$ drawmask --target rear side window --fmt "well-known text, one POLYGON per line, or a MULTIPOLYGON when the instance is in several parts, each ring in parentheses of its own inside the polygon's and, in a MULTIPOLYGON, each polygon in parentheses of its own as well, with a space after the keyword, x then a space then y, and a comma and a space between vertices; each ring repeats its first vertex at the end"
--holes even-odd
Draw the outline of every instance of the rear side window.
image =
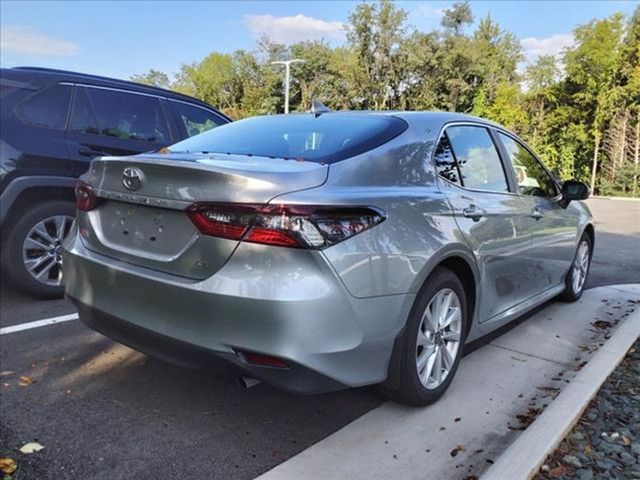
POLYGON ((92 133, 106 136, 152 143, 167 144, 170 140, 167 123, 163 113, 159 98, 155 97, 110 90, 94 88, 79 87, 74 104, 70 130, 83 133, 92 133))
POLYGON ((19 119, 25 124, 39 127, 58 129, 65 129, 67 120, 71 93, 71 86, 57 84, 39 91, 28 97, 16 106, 15 112, 19 119))
POLYGON ((496 148, 490 135, 486 128, 473 126, 455 126, 447 128, 446 133, 461 174, 462 185, 467 188, 487 191, 508 192, 508 185, 504 170, 496 148))
POLYGON ((436 169, 439 175, 451 182, 458 185, 461 185, 459 170, 458 169, 448 137, 445 132, 442 136, 434 154, 434 158, 436 169))
POLYGON ((312 114, 296 114, 255 117, 227 124, 170 146, 172 152, 254 155, 279 158, 296 159, 324 163, 333 163, 366 152, 387 142, 406 130, 408 126, 406 122, 399 118, 387 115, 325 113, 317 117, 312 114))
POLYGON ((204 108, 177 101, 171 101, 172 106, 176 112, 181 123, 184 127, 189 137, 199 134, 221 125, 227 123, 223 118, 204 108))

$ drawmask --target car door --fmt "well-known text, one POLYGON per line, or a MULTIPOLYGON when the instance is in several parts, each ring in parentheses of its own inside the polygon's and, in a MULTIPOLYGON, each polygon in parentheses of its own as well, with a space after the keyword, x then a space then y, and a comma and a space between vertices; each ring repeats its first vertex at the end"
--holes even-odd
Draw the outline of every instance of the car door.
POLYGON ((72 176, 72 166, 69 160, 65 140, 65 130, 67 122, 72 91, 71 86, 56 83, 38 90, 26 83, 22 84, 16 83, 19 88, 9 86, 9 82, 5 81, 2 87, 1 115, 2 135, 2 162, 1 169, 13 173, 7 176, 6 182, 15 175, 37 175, 72 176))
POLYGON ((579 217, 577 211, 564 208, 561 201, 560 189, 553 178, 531 151, 515 137, 504 132, 498 132, 497 136, 513 171, 519 195, 529 214, 528 219, 531 231, 532 247, 532 261, 535 267, 530 284, 538 293, 563 282, 574 256, 579 234, 579 217))
POLYGON ((163 99, 156 96, 96 86, 77 85, 67 135, 67 143, 70 156, 73 162, 76 175, 80 175, 87 170, 90 160, 96 156, 113 155, 119 156, 136 154, 156 149, 174 143, 162 104, 163 99))
POLYGON ((487 321, 529 297, 529 287, 526 279, 531 246, 528 220, 523 202, 513 190, 513 185, 506 172, 489 129, 481 125, 461 124, 447 127, 440 139, 435 156, 436 167, 441 178, 445 178, 444 189, 452 208, 458 226, 466 242, 473 249, 480 274, 479 322, 487 321))

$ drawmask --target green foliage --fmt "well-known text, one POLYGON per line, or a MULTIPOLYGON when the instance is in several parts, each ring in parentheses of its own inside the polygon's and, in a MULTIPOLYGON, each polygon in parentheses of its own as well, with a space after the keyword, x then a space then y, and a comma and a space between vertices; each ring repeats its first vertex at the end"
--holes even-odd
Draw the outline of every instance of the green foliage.
POLYGON ((405 11, 389 0, 358 4, 349 17, 346 45, 334 47, 323 41, 307 41, 285 46, 261 37, 255 52, 240 50, 230 54, 212 53, 199 62, 183 65, 173 78, 155 69, 131 78, 135 81, 177 90, 202 99, 222 109, 233 118, 283 112, 283 70, 270 63, 275 60, 302 58, 306 63, 291 66, 290 111, 306 111, 315 98, 333 109, 449 110, 470 113, 493 120, 519 133, 560 177, 593 181, 596 191, 607 194, 640 195, 640 132, 640 6, 629 19, 617 14, 581 25, 574 30, 574 44, 559 56, 543 55, 530 64, 523 64, 523 53, 518 39, 488 16, 480 20, 471 32, 474 18, 471 6, 467 1, 454 3, 444 14, 440 29, 426 32, 413 29, 405 11))
POLYGON ((147 73, 139 75, 133 75, 131 78, 132 81, 144 84, 167 89, 172 86, 169 76, 165 73, 154 69, 150 69, 147 73))

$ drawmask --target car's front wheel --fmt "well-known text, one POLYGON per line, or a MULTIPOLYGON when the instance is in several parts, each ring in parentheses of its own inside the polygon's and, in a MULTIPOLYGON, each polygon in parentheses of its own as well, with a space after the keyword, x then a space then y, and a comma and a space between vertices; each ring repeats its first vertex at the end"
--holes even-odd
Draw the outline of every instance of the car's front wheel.
POLYGON ((398 387, 391 389, 383 389, 393 399, 412 406, 423 406, 434 402, 441 397, 449 386, 455 374, 462 355, 463 343, 466 336, 468 312, 465 292, 461 281, 451 270, 439 267, 432 273, 419 294, 406 325, 401 344, 399 376, 398 387))
POLYGON ((62 268, 62 243, 64 239, 70 232, 75 213, 75 207, 73 203, 66 201, 47 201, 36 206, 17 219, 12 225, 8 225, 8 231, 3 233, 2 263, 3 271, 17 288, 27 293, 43 298, 58 298, 62 296, 64 291, 62 281, 63 277, 62 268))
POLYGON ((581 238, 572 264, 565 280, 565 290, 560 297, 563 301, 572 302, 578 300, 582 295, 587 278, 589 272, 592 254, 592 246, 590 238, 586 233, 581 238))

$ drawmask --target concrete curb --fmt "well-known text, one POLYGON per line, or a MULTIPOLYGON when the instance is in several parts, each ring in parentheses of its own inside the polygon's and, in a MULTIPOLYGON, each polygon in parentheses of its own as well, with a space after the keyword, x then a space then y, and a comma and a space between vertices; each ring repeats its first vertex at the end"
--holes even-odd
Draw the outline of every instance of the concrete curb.
POLYGON ((629 349, 640 335, 640 309, 638 309, 619 325, 611 337, 593 356, 588 363, 574 378, 571 382, 531 425, 505 450, 492 467, 482 475, 481 480, 511 480, 530 479, 534 476, 549 454, 553 452, 579 419, 591 400, 597 393, 601 386, 624 357, 629 349))
POLYGON ((625 200, 634 201, 640 201, 640 197, 625 197, 605 196, 600 196, 592 195, 588 198, 601 199, 607 200, 622 201, 627 201, 625 200))

